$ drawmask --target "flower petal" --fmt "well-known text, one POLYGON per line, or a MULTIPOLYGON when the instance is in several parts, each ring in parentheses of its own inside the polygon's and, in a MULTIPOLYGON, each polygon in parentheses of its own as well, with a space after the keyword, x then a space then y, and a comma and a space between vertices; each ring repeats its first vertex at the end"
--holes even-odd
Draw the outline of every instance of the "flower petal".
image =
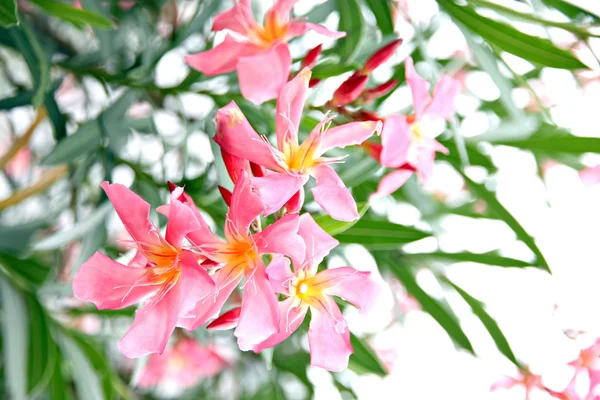
POLYGON ((297 22, 289 25, 287 32, 288 37, 292 38, 294 37, 301 36, 305 34, 311 30, 318 34, 326 36, 334 39, 338 39, 346 36, 346 32, 333 31, 329 29, 322 25, 317 24, 308 22, 297 22))
POLYGON ((353 351, 350 341, 350 333, 346 323, 340 310, 336 303, 323 295, 323 302, 317 307, 311 305, 311 320, 308 335, 309 345, 311 357, 311 365, 326 369, 330 371, 341 371, 347 368, 350 355, 353 351))
POLYGON ((253 235, 260 254, 272 253, 285 255, 302 262, 305 252, 305 245, 302 237, 298 235, 299 224, 300 220, 298 214, 293 214, 285 216, 269 226, 261 232, 253 235))
POLYGON ((224 41, 207 51, 202 52, 186 56, 184 60, 190 67, 203 73, 207 76, 213 76, 228 73, 235 71, 238 61, 242 57, 248 57, 259 53, 262 49, 248 42, 242 42, 227 34, 224 41))
POLYGON ((225 227, 225 233, 228 238, 233 234, 238 235, 247 236, 251 223, 265 210, 265 206, 260 196, 260 192, 256 187, 252 179, 245 171, 242 171, 240 178, 234 188, 231 200, 231 206, 227 215, 227 219, 225 227))
POLYGON ((302 188, 296 192, 284 206, 285 206, 287 214, 288 213, 299 213, 301 210, 304 203, 305 197, 305 192, 303 188, 302 188))
POLYGON ((329 129, 324 132, 317 156, 321 155, 327 151, 334 148, 343 148, 347 146, 358 145, 362 143, 374 134, 380 134, 382 127, 381 121, 364 121, 362 122, 353 122, 329 129))
POLYGON ((198 264, 198 260, 195 254, 187 250, 182 253, 181 271, 180 280, 182 295, 181 313, 184 314, 194 309, 197 303, 207 296, 213 290, 215 285, 213 281, 206 271, 198 264))
POLYGON ((228 30, 240 33, 244 35, 248 32, 249 28, 252 28, 258 25, 253 16, 251 7, 250 0, 243 0, 239 1, 236 1, 233 7, 215 16, 212 29, 213 31, 228 30))
POLYGON ((298 191, 303 191, 303 187, 309 177, 308 175, 301 175, 286 173, 271 173, 262 177, 258 177, 253 179, 255 186, 259 191, 266 208, 263 215, 267 216, 279 211, 298 191))
POLYGON ((277 298, 267 278, 262 261, 258 260, 255 266, 251 276, 247 276, 242 299, 242 306, 239 323, 233 334, 238 338, 238 342, 241 350, 249 350, 253 346, 265 340, 274 333, 278 331, 279 321, 279 316, 277 302, 277 298))
POLYGON ((305 241, 306 251, 304 261, 293 259, 292 260, 294 264, 294 271, 296 271, 304 265, 313 264, 317 265, 321 263, 324 258, 329 254, 331 250, 337 246, 339 242, 322 229, 314 220, 310 214, 307 213, 300 216, 300 223, 298 233, 303 239, 305 241))
POLYGON ((94 303, 98 309, 120 309, 139 302, 145 297, 158 290, 159 286, 152 284, 145 268, 137 268, 123 265, 111 259, 102 253, 97 252, 84 263, 77 272, 73 280, 73 290, 75 297, 82 301, 94 303))
POLYGON ((263 52, 251 56, 241 57, 238 62, 237 67, 239 84, 242 95, 247 99, 258 105, 262 104, 266 101, 277 98, 282 88, 286 83, 291 70, 292 60, 288 45, 284 42, 280 42, 263 52))
POLYGON ((409 155, 409 151, 411 144, 411 136, 410 127, 407 122, 405 116, 399 115, 393 115, 385 119, 381 136, 382 140, 381 162, 385 167, 396 168, 407 162, 409 155))
POLYGON ((352 221, 358 219, 359 217, 355 201, 337 173, 327 164, 322 164, 315 168, 312 174, 316 180, 316 185, 312 190, 315 200, 332 218, 342 221, 352 221))
POLYGON ((290 269, 290 260, 282 255, 275 255, 266 270, 267 277, 275 293, 282 294, 289 294, 289 282, 293 275, 290 269))
POLYGON ((298 146, 298 130, 308 91, 308 86, 312 72, 307 68, 303 68, 293 79, 283 86, 278 98, 276 108, 276 129, 278 148, 283 151, 286 142, 290 142, 298 146))
POLYGON ((242 171, 246 171, 250 176, 251 174, 250 163, 246 160, 231 154, 226 151, 221 149, 222 158, 229 176, 234 184, 235 185, 238 181, 240 177, 242 171))
POLYGON ((206 329, 213 330, 225 330, 232 329, 236 327, 239 321, 240 311, 241 313, 241 307, 236 307, 224 313, 207 325, 206 329))
POLYGON ((289 18, 294 6, 299 0, 277 0, 268 12, 276 16, 279 23, 284 23, 288 22, 290 18, 289 18))
POLYGON ((177 249, 181 248, 182 241, 185 236, 195 231, 201 230, 203 226, 194 214, 192 208, 185 204, 179 199, 183 194, 183 188, 179 187, 171 192, 170 203, 168 215, 167 229, 165 237, 168 242, 177 249))
POLYGON ((276 150, 264 139, 260 137, 250 125, 243 113, 233 101, 218 111, 215 118, 216 124, 216 134, 213 139, 225 151, 233 155, 273 170, 278 171, 283 171, 274 154, 276 150))
POLYGON ((413 60, 410 56, 405 61, 405 74, 406 80, 411 89, 413 98, 414 110, 417 119, 420 119, 431 100, 431 97, 429 93, 429 83, 416 73, 413 60))
POLYGON ((391 194, 400 188, 412 175, 414 171, 407 169, 399 169, 390 173, 382 178, 379 183, 377 191, 370 196, 371 201, 375 199, 387 196, 391 194))
POLYGON ((166 349, 162 355, 153 355, 148 358, 148 361, 144 367, 140 377, 136 385, 143 388, 148 388, 159 384, 167 372, 169 358, 172 356, 172 349, 166 349))
POLYGON ((436 117, 448 119, 454 114, 455 110, 454 103, 456 96, 460 93, 462 86, 460 82, 446 75, 442 75, 439 80, 435 88, 431 102, 424 113, 431 117, 436 117))
POLYGON ((378 284, 370 278, 370 272, 366 271, 359 271, 350 267, 340 267, 322 271, 313 278, 313 282, 324 288, 325 292, 328 294, 337 296, 359 308, 363 314, 368 313, 372 308, 378 298, 378 294, 381 290, 378 284))
POLYGON ((289 298, 278 304, 280 317, 279 322, 279 330, 264 341, 254 346, 254 351, 257 353, 263 350, 274 346, 282 342, 294 333, 303 322, 307 312, 308 307, 301 305, 294 305, 294 298, 289 298))
POLYGON ((153 353, 157 353, 162 354, 166 346, 170 336, 176 327, 180 312, 181 298, 181 286, 178 281, 161 300, 157 302, 151 307, 145 307, 136 311, 134 322, 130 329, 118 343, 119 350, 128 358, 136 358, 153 353))

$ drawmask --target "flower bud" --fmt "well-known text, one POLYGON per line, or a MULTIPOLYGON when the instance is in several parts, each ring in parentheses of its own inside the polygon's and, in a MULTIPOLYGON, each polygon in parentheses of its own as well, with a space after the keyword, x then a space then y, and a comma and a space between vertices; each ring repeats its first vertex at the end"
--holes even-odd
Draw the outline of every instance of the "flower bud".
POLYGON ((375 69, 386 61, 391 57, 402 42, 402 39, 397 39, 375 52, 367 61, 361 71, 362 75, 368 75, 374 71, 375 69))
POLYGON ((360 75, 359 73, 355 73, 339 87, 336 91, 333 96, 332 105, 344 105, 352 102, 360 96, 364 89, 368 81, 369 76, 365 75, 360 75))
POLYGON ((392 80, 388 81, 374 88, 366 90, 362 95, 362 99, 364 103, 370 103, 394 90, 398 83, 396 80, 392 79, 392 80))
POLYGON ((228 206, 231 206, 231 201, 232 193, 227 189, 219 185, 218 188, 219 191, 225 202, 228 206))
POLYGON ((222 330, 231 329, 237 326, 239 319, 241 311, 241 307, 236 307, 226 312, 210 323, 206 328, 212 330, 222 330))
POLYGON ((306 67, 310 68, 311 69, 315 66, 320 55, 322 51, 322 44, 320 44, 308 52, 302 62, 300 70, 301 70, 306 67))

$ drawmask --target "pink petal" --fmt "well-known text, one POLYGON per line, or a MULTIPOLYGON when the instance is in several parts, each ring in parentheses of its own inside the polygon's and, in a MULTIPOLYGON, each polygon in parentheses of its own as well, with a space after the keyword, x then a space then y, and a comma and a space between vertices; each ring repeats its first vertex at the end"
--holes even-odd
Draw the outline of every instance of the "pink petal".
POLYGON ((279 211, 298 191, 303 191, 303 187, 309 177, 308 175, 299 175, 287 173, 271 173, 264 176, 253 179, 256 187, 259 191, 266 208, 263 215, 267 216, 279 211))
POLYGON ((338 174, 327 164, 322 164, 315 168, 312 174, 316 180, 316 185, 312 190, 316 202, 334 219, 342 221, 352 221, 359 218, 356 204, 348 189, 345 186, 338 174))
POLYGON ((205 269, 199 266, 197 256, 193 253, 187 250, 182 252, 181 272, 179 284, 181 285, 182 296, 181 313, 186 313, 194 309, 197 303, 203 299, 213 290, 215 285, 212 279, 205 270, 205 269))
POLYGON ((290 38, 304 35, 311 30, 317 33, 334 39, 338 39, 346 36, 346 32, 341 32, 329 30, 329 29, 322 25, 317 24, 308 22, 297 22, 291 24, 288 28, 287 34, 290 38))
POLYGON ((158 385, 162 380, 167 371, 168 361, 172 353, 172 349, 166 349, 162 355, 155 354, 149 357, 146 365, 145 366, 137 383, 138 387, 147 388, 158 385))
POLYGON ((239 323, 234 333, 242 350, 250 350, 248 346, 252 346, 262 342, 278 330, 279 322, 279 318, 277 302, 277 298, 271 287, 266 275, 264 266, 260 260, 255 266, 251 276, 247 276, 242 299, 242 306, 239 323))
POLYGON ((251 176, 251 171, 249 162, 242 158, 233 155, 222 149, 221 152, 223 160, 229 176, 235 185, 238 181, 242 171, 246 171, 251 176))
POLYGON ((237 65, 238 77, 241 93, 247 99, 258 105, 272 99, 277 98, 282 88, 286 83, 291 70, 292 60, 288 45, 284 42, 280 42, 265 51, 255 55, 240 58, 237 65))
POLYGON ((374 134, 380 134, 382 127, 382 123, 379 121, 366 121, 362 122, 353 122, 329 129, 323 134, 318 156, 333 148, 343 148, 347 146, 358 145, 362 143, 374 134))
POLYGON ((435 143, 438 142, 433 139, 428 138, 428 140, 418 148, 418 160, 417 171, 420 178, 423 184, 426 184, 431 176, 433 171, 433 167, 436 154, 435 149, 435 143))
POLYGON ((296 145, 298 144, 298 131, 301 118, 308 91, 308 85, 311 75, 310 69, 304 68, 293 79, 283 86, 278 98, 276 108, 276 128, 278 148, 283 151, 285 142, 289 142, 296 145))
POLYGON ((290 18, 289 18, 294 6, 299 0, 277 0, 268 12, 276 17, 279 23, 284 23, 288 22, 290 18))
POLYGON ((182 241, 185 236, 195 231, 201 230, 203 226, 194 214, 193 210, 179 199, 183 193, 183 188, 178 187, 171 193, 171 197, 169 211, 166 234, 166 239, 170 244, 176 248, 181 248, 182 241))
POLYGON ((322 271, 315 276, 315 282, 324 287, 327 294, 338 296, 344 300, 349 302, 360 309, 361 313, 365 314, 370 311, 378 298, 382 288, 374 281, 370 277, 370 272, 364 271, 359 271, 350 267, 340 267, 322 271))
POLYGON ((596 184, 600 182, 600 165, 586 168, 579 172, 579 176, 584 186, 588 187, 596 184))
POLYGON ((300 217, 300 224, 298 234, 305 240, 306 252, 303 263, 293 258, 294 266, 294 270, 297 271, 301 266, 312 264, 316 265, 320 264, 323 260, 330 252, 334 248, 340 243, 321 228, 314 220, 310 214, 306 213, 300 217))
POLYGON ((417 119, 420 119, 431 100, 431 97, 429 93, 429 83, 417 74, 414 67, 413 58, 409 57, 405 61, 405 72, 406 80, 410 87, 412 92, 415 114, 417 119))
POLYGON ((491 386, 490 391, 495 391, 499 389, 509 389, 522 382, 512 377, 507 376, 503 376, 502 378, 497 381, 491 386))
POLYGON ((97 252, 84 263, 77 272, 73 280, 73 290, 75 297, 82 301, 94 303, 98 309, 120 309, 137 303, 157 290, 160 286, 151 284, 150 277, 146 268, 137 268, 123 265, 111 259, 102 253, 97 252))
POLYGON ((228 30, 240 33, 244 35, 248 32, 249 28, 253 28, 258 25, 253 16, 251 7, 250 0, 236 1, 233 7, 228 10, 218 14, 215 16, 212 31, 228 30))
POLYGON ((302 237, 297 234, 300 220, 298 214, 292 214, 285 216, 253 236, 260 254, 265 254, 272 253, 285 255, 302 262, 305 252, 305 245, 302 237))
POLYGON ((150 205, 140 197, 126 187, 120 184, 110 184, 105 181, 101 185, 115 209, 130 236, 139 244, 144 244, 143 248, 152 247, 162 247, 164 244, 158 235, 154 234, 157 230, 155 226, 149 220, 150 205))
POLYGON ((217 127, 216 134, 213 139, 225 151, 233 155, 250 161, 276 171, 283 171, 274 154, 275 149, 264 139, 259 136, 250 125, 238 106, 233 101, 226 106, 220 109, 217 113, 215 119, 217 127))
POLYGON ((251 43, 239 41, 227 34, 224 41, 210 50, 186 56, 184 59, 189 66, 203 73, 207 76, 213 76, 233 72, 236 68, 238 61, 241 57, 248 57, 259 53, 261 49, 251 43))
POLYGON ((396 170, 385 176, 380 180, 377 191, 370 196, 370 200, 387 196, 393 193, 397 190, 410 178, 413 173, 413 170, 404 169, 396 170))
POLYGON ((409 150, 411 145, 411 136, 410 127, 407 122, 405 116, 399 115, 393 115, 385 119, 381 136, 382 140, 381 162, 385 167, 396 168, 407 162, 409 154, 409 150))
POLYGON ((435 88, 431 102, 425 112, 429 116, 447 119, 451 118, 455 111, 454 103, 456 96, 460 93, 462 86, 460 82, 446 75, 442 75, 439 80, 435 88))
POLYGON ((207 325, 206 329, 217 330, 226 330, 235 328, 238 324, 241 310, 241 307, 236 307, 224 313, 220 316, 207 325))
POLYGON ((311 307, 311 320, 308 335, 311 358, 311 365, 326 369, 332 371, 341 371, 347 368, 349 357, 353 351, 350 341, 350 333, 346 323, 340 310, 336 303, 325 296, 322 301, 325 302, 318 307, 311 307))
POLYGON ((300 189, 295 193, 285 205, 286 211, 288 213, 299 213, 301 210, 304 203, 305 196, 305 192, 304 189, 300 189))
POLYGON ((303 322, 307 312, 308 307, 302 305, 295 307, 293 304, 293 298, 289 298, 278 304, 280 317, 279 322, 279 330, 264 341, 254 346, 254 351, 258 353, 263 350, 274 346, 282 342, 294 333, 303 322))
POLYGON ((193 342, 195 346, 189 345, 183 346, 179 343, 176 350, 182 357, 186 357, 190 362, 190 374, 192 379, 188 380, 188 384, 181 382, 184 387, 192 386, 200 378, 212 377, 221 371, 228 365, 227 361, 216 352, 210 348, 201 347, 198 343, 191 339, 188 342, 193 342))
POLYGON ((153 353, 158 353, 162 354, 171 335, 176 327, 180 311, 181 299, 181 286, 178 281, 161 300, 157 302, 151 307, 145 307, 136 311, 134 323, 124 337, 119 341, 118 346, 119 350, 128 358, 136 358, 153 353))
POLYGON ((265 210, 265 206, 260 196, 260 192, 256 187, 252 179, 246 172, 242 172, 240 179, 235 186, 232 196, 225 229, 225 233, 228 238, 232 234, 247 236, 251 223, 265 210))
POLYGON ((290 260, 282 255, 275 255, 269 265, 266 269, 266 273, 269 281, 274 292, 280 294, 289 294, 289 283, 293 275, 290 269, 290 260))

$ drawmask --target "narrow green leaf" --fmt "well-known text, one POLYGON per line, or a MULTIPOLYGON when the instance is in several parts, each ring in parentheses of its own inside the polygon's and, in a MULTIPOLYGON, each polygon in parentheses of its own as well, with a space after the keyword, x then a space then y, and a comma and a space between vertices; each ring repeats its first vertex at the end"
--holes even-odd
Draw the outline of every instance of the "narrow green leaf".
POLYGON ((531 263, 516 259, 501 256, 495 253, 487 253, 479 254, 463 252, 455 253, 433 252, 429 253, 407 254, 402 256, 403 259, 426 260, 430 259, 443 261, 446 262, 471 262, 495 266, 522 268, 535 266, 531 264, 531 263))
POLYGON ((26 223, 22 223, 15 225, 0 225, 0 252, 10 253, 16 255, 23 253, 27 248, 35 232, 48 225, 46 221, 33 221, 26 223))
POLYGON ((273 357, 273 365, 279 370, 288 372, 296 376, 305 386, 311 396, 314 394, 314 388, 312 383, 309 379, 307 373, 307 368, 310 363, 310 355, 303 351, 290 354, 279 351, 280 346, 276 346, 273 357))
POLYGON ((334 236, 341 242, 346 244, 351 243, 360 244, 373 251, 380 250, 393 250, 404 244, 412 242, 431 236, 431 234, 417 229, 385 221, 367 220, 361 219, 348 229, 334 236))
POLYGON ((46 387, 49 383, 53 375, 58 351, 57 346, 52 337, 49 330, 48 318, 45 311, 34 295, 29 295, 27 298, 30 328, 29 344, 28 351, 28 390, 31 398, 36 398, 46 387))
POLYGON ((343 60, 347 61, 351 59, 359 49, 363 34, 363 17, 358 0, 336 0, 337 7, 340 17, 339 30, 347 33, 344 38, 338 40, 338 49, 343 60))
POLYGON ((381 32, 385 35, 394 33, 394 27, 392 18, 391 7, 394 7, 389 0, 366 0, 366 2, 376 18, 377 24, 381 32))
POLYGON ((82 344, 77 342, 72 338, 65 334, 60 336, 60 346, 64 355, 69 363, 73 378, 77 391, 79 399, 86 400, 91 400, 106 399, 101 386, 98 374, 94 369, 90 361, 80 346, 82 344))
POLYGON ((51 400, 69 400, 71 399, 63 372, 63 357, 59 351, 56 358, 56 364, 53 369, 53 374, 50 381, 49 386, 49 394, 51 400))
POLYGON ((373 373, 380 376, 386 376, 387 372, 375 353, 366 342, 351 333, 350 334, 350 341, 354 352, 350 355, 349 364, 349 368, 360 374, 361 373, 373 373))
POLYGON ((344 64, 339 62, 339 59, 330 58, 316 65, 312 71, 312 78, 317 79, 324 79, 332 77, 341 75, 347 72, 357 69, 357 66, 353 64, 344 64))
MULTIPOLYGON (((351 228, 359 220, 349 222, 338 221, 326 214, 322 214, 324 215, 315 216, 314 219, 326 232, 333 236, 340 234, 351 228)), ((359 215, 359 219, 365 214, 369 207, 369 202, 358 203, 357 206, 359 215)))
POLYGON ((559 11, 572 19, 574 19, 582 16, 590 18, 595 22, 600 22, 600 17, 597 15, 581 8, 569 2, 562 0, 541 0, 546 6, 551 7, 559 11))
POLYGON ((0 253, 0 272, 4 273, 4 275, 8 277, 21 288, 27 290, 31 290, 42 284, 46 279, 51 268, 41 264, 32 258, 18 258, 13 255, 5 253, 0 253))
POLYGON ((60 141, 54 148, 41 162, 42 165, 55 165, 73 161, 75 159, 86 155, 94 151, 100 147, 102 140, 100 133, 99 126, 96 120, 91 120, 84 123, 76 132, 60 141))
POLYGON ((59 2, 54 0, 30 0, 30 2, 34 4, 49 14, 71 23, 80 29, 83 25, 88 24, 100 28, 111 29, 116 26, 111 21, 100 14, 89 10, 76 8, 68 4, 59 2))
POLYGON ((17 10, 17 5, 16 0, 0 0, 0 26, 7 28, 19 24, 19 18, 17 10))
POLYGON ((552 42, 546 39, 525 34, 507 24, 501 23, 477 14, 471 6, 459 6, 451 0, 436 0, 439 4, 452 18, 461 23, 490 43, 505 51, 537 64, 544 66, 573 70, 571 69, 588 68, 569 51, 557 48, 552 42))
POLYGON ((455 315, 449 310, 445 308, 435 299, 430 296, 420 288, 410 270, 392 261, 389 264, 391 271, 401 282, 409 294, 413 296, 419 303, 425 312, 431 315, 458 345, 472 353, 474 353, 473 347, 461 327, 455 315))
POLYGON ((494 341, 499 350, 512 362, 519 368, 523 370, 523 367, 517 360, 506 338, 496 322, 485 310, 481 302, 471 296, 458 286, 449 280, 445 279, 460 295, 468 304, 471 308, 473 312, 480 320, 483 324, 494 341))
POLYGON ((550 125, 544 125, 526 139, 510 140, 493 140, 494 144, 504 145, 537 152, 548 152, 576 154, 591 153, 600 153, 600 138, 592 137, 582 137, 574 136, 564 131, 550 125))

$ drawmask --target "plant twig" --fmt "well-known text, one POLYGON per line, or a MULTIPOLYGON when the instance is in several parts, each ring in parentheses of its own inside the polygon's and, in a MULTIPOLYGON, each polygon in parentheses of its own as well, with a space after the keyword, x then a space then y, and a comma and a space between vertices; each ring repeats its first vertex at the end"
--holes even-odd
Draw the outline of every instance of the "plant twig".
POLYGON ((7 153, 0 158, 0 170, 3 170, 9 162, 21 149, 27 145, 32 135, 36 129, 43 120, 47 115, 45 106, 39 107, 35 116, 34 120, 24 134, 15 141, 7 153))
POLYGON ((68 166, 64 164, 57 167, 44 171, 41 175, 38 181, 31 185, 14 193, 7 199, 0 201, 0 210, 2 210, 17 204, 30 197, 43 191, 52 185, 65 175, 68 171, 68 166))

